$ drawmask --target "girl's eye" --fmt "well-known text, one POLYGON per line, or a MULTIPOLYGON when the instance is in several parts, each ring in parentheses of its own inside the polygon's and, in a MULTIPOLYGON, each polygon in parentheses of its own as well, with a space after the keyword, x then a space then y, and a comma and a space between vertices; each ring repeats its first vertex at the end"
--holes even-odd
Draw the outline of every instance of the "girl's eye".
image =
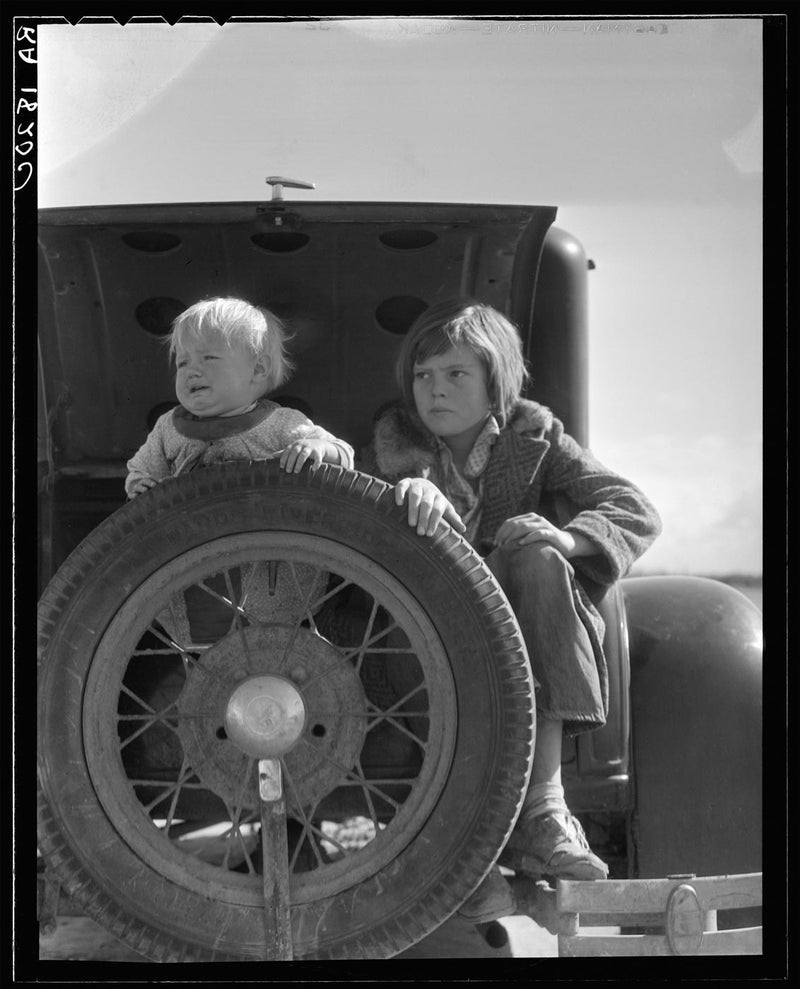
POLYGON ((429 377, 429 372, 425 371, 414 371, 414 378, 417 380, 422 380, 429 377))

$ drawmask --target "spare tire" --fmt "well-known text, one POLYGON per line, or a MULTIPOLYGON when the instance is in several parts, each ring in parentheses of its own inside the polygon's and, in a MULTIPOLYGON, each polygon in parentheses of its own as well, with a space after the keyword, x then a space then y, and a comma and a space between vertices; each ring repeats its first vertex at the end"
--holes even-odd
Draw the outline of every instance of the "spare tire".
POLYGON ((158 961, 243 961, 272 957, 266 940, 256 760, 229 735, 226 715, 235 686, 250 677, 276 678, 301 696, 306 718, 297 744, 279 758, 285 784, 292 957, 314 959, 387 958, 423 938, 460 907, 496 860, 516 820, 530 773, 535 728, 532 677, 518 626, 500 587, 472 548, 443 522, 432 539, 418 536, 394 501, 391 487, 365 474, 327 465, 289 475, 272 462, 222 464, 167 481, 118 510, 85 539, 58 570, 39 603, 39 848, 68 894, 96 921, 145 957, 158 961))

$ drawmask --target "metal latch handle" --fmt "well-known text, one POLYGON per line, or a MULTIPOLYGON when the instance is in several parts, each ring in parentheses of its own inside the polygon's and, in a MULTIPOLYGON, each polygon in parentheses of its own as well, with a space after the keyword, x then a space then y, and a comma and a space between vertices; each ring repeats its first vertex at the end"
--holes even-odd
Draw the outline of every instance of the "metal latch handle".
POLYGON ((272 185, 272 202, 283 200, 283 188, 315 189, 315 184, 300 180, 296 180, 279 176, 270 176, 266 178, 266 183, 272 185))

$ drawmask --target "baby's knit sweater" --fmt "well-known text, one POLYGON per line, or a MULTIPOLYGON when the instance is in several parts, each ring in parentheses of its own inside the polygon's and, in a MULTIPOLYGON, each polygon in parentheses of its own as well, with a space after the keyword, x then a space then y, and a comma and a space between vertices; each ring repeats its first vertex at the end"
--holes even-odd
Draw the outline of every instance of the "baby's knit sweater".
POLYGON ((275 457, 293 441, 308 438, 322 438, 339 448, 341 466, 352 468, 354 461, 354 452, 351 446, 315 424, 298 410, 280 406, 264 398, 258 404, 267 411, 267 415, 254 425, 235 433, 214 438, 199 438, 183 435, 175 425, 175 412, 181 410, 172 410, 159 418, 143 445, 127 463, 126 493, 130 494, 135 483, 143 478, 158 480, 185 473, 199 466, 207 466, 224 461, 239 460, 261 460, 275 457))

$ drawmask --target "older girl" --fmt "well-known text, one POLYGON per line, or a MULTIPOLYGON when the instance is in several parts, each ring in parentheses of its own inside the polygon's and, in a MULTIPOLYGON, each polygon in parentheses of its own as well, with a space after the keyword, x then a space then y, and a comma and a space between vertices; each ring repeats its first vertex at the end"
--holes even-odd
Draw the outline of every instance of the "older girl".
MULTIPOLYGON (((406 336, 395 366, 404 401, 385 412, 376 424, 373 445, 376 472, 394 483, 397 504, 407 506, 409 523, 422 535, 432 536, 443 517, 472 543, 501 584, 516 614, 528 651, 536 684, 537 734, 532 775, 519 820, 505 851, 511 866, 532 875, 588 880, 606 878, 608 867, 590 849, 580 824, 566 806, 561 778, 562 734, 592 730, 604 724, 608 706, 607 670, 602 648, 603 622, 595 607, 609 586, 622 577, 660 532, 660 519, 640 489, 605 467, 565 432, 562 423, 544 406, 520 397, 527 377, 520 338, 514 326, 491 306, 457 299, 432 306, 418 318, 406 336)), ((479 923, 514 912, 513 893, 496 867, 460 912, 479 923)))

